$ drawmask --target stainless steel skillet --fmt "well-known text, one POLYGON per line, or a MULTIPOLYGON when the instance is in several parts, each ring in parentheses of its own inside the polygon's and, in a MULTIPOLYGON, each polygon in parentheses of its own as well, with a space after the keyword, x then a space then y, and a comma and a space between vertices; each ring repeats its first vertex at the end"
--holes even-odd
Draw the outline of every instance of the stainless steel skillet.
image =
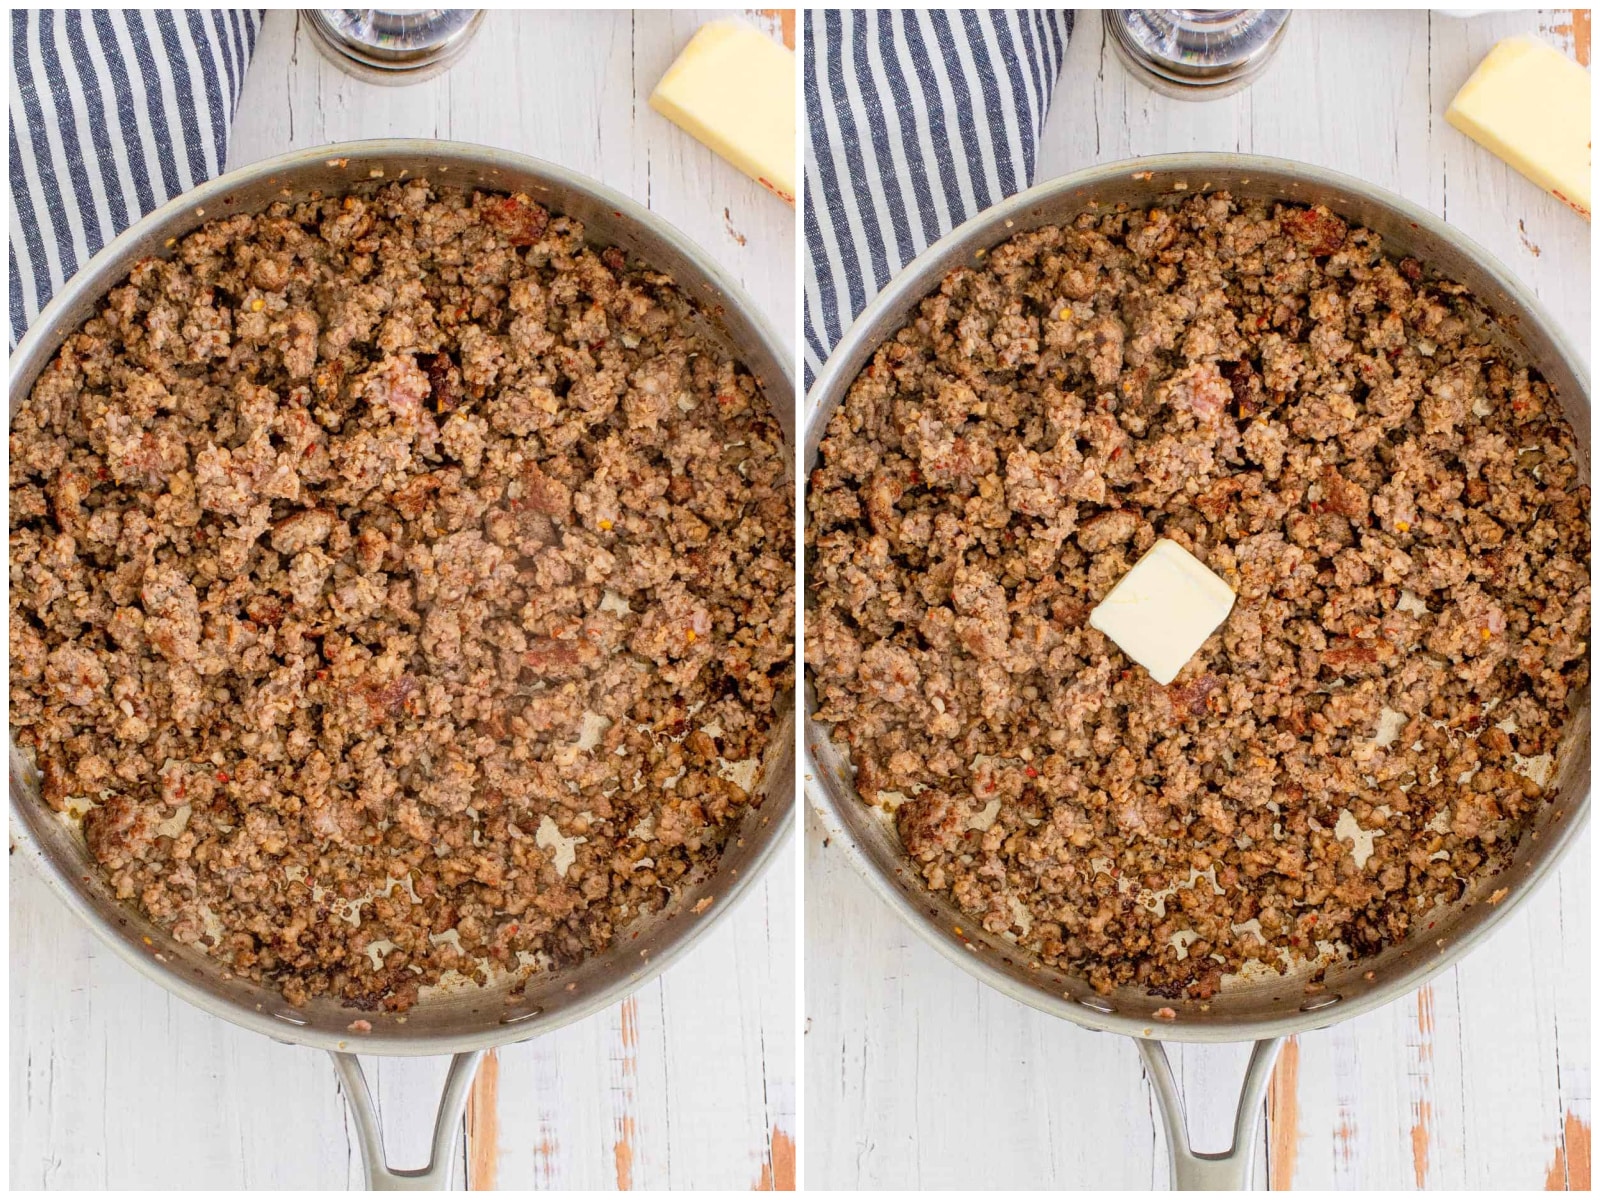
MULTIPOLYGON (((479 1058, 487 1048, 532 1038, 612 1005, 660 973, 722 921, 782 849, 792 822, 794 798, 793 700, 790 696, 765 749, 760 807, 752 807, 731 839, 715 874, 675 894, 666 911, 630 928, 614 948, 569 970, 531 976, 523 993, 512 995, 509 983, 426 998, 403 1016, 354 1011, 326 998, 293 1008, 274 990, 234 977, 220 962, 176 941, 114 898, 89 859, 80 834, 40 802, 37 773, 12 740, 9 746, 13 847, 77 916, 123 958, 171 993, 217 1016, 284 1042, 332 1052, 357 1122, 370 1183, 378 1189, 447 1188, 451 1144, 479 1058), (432 1162, 420 1172, 390 1170, 357 1054, 454 1055, 435 1125, 432 1162), (350 1032, 357 1017, 372 1023, 370 1033, 350 1032), (699 916, 694 906, 711 897, 716 901, 699 916)), ((172 241, 220 215, 261 210, 276 200, 346 192, 376 180, 425 177, 438 184, 524 192, 557 212, 582 220, 592 241, 622 247, 656 270, 669 274, 709 317, 708 334, 717 338, 756 376, 792 446, 794 437, 792 356, 744 292, 703 250, 648 210, 604 186, 554 164, 487 147, 439 141, 392 139, 339 144, 283 155, 224 175, 154 211, 106 247, 55 296, 11 357, 10 394, 13 415, 61 344, 143 257, 170 254, 172 241)))
MULTIPOLYGON (((1554 793, 1502 872, 1419 923, 1416 935, 1374 957, 1333 966, 1322 983, 1309 989, 1311 970, 1227 988, 1208 1002, 1158 1000, 1133 987, 1101 997, 1079 976, 1049 967, 1006 939, 986 934, 947 900, 926 890, 888 821, 859 799, 846 757, 830 742, 827 727, 814 722, 815 697, 807 686, 804 784, 811 804, 831 835, 895 912, 951 961, 1012 998, 1076 1024, 1135 1037, 1161 1102, 1177 1189, 1237 1189, 1247 1185, 1253 1134, 1281 1039, 1332 1024, 1400 998, 1465 954, 1511 914, 1571 845, 1587 817, 1590 782, 1588 695, 1574 706, 1557 758, 1554 793), (1161 1041, 1255 1042, 1236 1114, 1232 1149, 1220 1155, 1197 1154, 1189 1145, 1183 1109, 1161 1041), (1157 1020, 1154 1011, 1171 1003, 1173 1020, 1157 1020), (1490 905, 1490 891, 1509 888, 1505 899, 1490 905)), ((949 270, 977 263, 989 248, 1031 228, 1064 222, 1096 206, 1147 205, 1163 197, 1226 189, 1237 197, 1317 203, 1382 235, 1387 252, 1418 257, 1430 273, 1465 284, 1553 389, 1576 434, 1586 478, 1589 452, 1589 384, 1583 362, 1528 291, 1485 251, 1426 211, 1371 185, 1331 171, 1285 160, 1224 154, 1181 154, 1110 163, 1047 182, 981 213, 929 248, 891 282, 849 329, 811 390, 805 424, 804 469, 810 473, 829 419, 872 354, 901 328, 949 270)))

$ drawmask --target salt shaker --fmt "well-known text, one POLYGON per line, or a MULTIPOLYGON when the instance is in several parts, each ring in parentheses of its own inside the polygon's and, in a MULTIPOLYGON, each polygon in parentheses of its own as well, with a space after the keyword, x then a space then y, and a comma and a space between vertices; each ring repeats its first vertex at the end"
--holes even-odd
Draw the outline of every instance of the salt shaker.
POLYGON ((320 47, 345 71, 366 81, 387 84, 402 84, 420 81, 443 72, 462 54, 481 24, 485 10, 303 10, 303 14, 320 47))
POLYGON ((1230 94, 1247 86, 1264 68, 1282 40, 1290 10, 1107 10, 1103 14, 1111 41, 1130 70, 1158 92, 1182 99, 1207 99, 1230 94))

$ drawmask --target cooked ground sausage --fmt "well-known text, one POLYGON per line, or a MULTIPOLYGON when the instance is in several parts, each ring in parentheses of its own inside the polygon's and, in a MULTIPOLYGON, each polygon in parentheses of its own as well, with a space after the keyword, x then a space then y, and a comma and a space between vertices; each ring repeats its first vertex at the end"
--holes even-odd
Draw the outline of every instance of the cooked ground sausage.
POLYGON ((793 672, 792 492, 780 429, 750 374, 694 329, 692 305, 665 276, 585 243, 582 226, 522 197, 476 194, 416 181, 214 221, 133 270, 45 370, 11 425, 11 720, 18 743, 35 758, 54 809, 82 809, 88 847, 117 894, 166 928, 297 1001, 328 994, 356 1006, 403 1010, 446 972, 524 974, 603 950, 631 922, 710 869, 748 805, 738 765, 761 754, 793 672))
POLYGON ((975 267, 953 270, 857 378, 829 424, 809 486, 807 655, 822 721, 851 756, 863 800, 894 810, 901 841, 925 880, 985 927, 1107 990, 1129 983, 1166 996, 1206 997, 1251 962, 1275 969, 1333 952, 1363 956, 1406 936, 1416 918, 1483 876, 1546 800, 1548 761, 1589 672, 1589 490, 1571 431, 1547 385, 1497 337, 1465 289, 1385 256, 1378 237, 1323 210, 1242 202, 1219 192, 1137 210, 1104 211, 1012 238, 975 267), (1158 538, 1178 540, 1237 591, 1231 616, 1165 689, 1086 622, 1089 612, 1158 538))

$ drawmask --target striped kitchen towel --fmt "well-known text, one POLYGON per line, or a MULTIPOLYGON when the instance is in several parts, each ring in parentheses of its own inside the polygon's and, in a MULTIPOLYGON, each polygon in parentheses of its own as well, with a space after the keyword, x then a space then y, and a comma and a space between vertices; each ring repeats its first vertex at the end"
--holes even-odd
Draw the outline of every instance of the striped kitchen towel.
POLYGON ((229 129, 264 15, 263 11, 134 10, 13 10, 11 14, 10 171, 10 334, 13 347, 56 290, 110 240, 149 211, 225 169, 229 129))
POLYGON ((805 376, 808 389, 843 332, 879 290, 915 256, 957 225, 1033 182, 1036 148, 1073 23, 1070 10, 807 10, 804 77, 806 116, 804 233, 807 247, 805 290, 805 376))

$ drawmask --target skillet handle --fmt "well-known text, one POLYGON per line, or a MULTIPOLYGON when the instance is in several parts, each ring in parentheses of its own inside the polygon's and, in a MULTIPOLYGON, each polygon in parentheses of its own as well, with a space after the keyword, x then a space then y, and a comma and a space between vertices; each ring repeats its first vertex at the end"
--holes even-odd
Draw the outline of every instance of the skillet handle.
POLYGON ((449 1068, 435 1121, 429 1165, 417 1170, 395 1170, 388 1166, 380 1122, 359 1059, 354 1053, 330 1052, 360 1136, 361 1153, 370 1190, 450 1190, 454 1144, 483 1050, 454 1054, 449 1068))
POLYGON ((1261 1115, 1266 1091, 1283 1038, 1257 1040, 1246 1071, 1236 1112, 1232 1145, 1226 1152, 1198 1153, 1190 1145, 1183 1101, 1179 1094, 1163 1044, 1156 1040, 1139 1038, 1136 1042, 1159 1100, 1170 1153, 1173 1190, 1249 1190, 1253 1163, 1254 1137, 1261 1115))

